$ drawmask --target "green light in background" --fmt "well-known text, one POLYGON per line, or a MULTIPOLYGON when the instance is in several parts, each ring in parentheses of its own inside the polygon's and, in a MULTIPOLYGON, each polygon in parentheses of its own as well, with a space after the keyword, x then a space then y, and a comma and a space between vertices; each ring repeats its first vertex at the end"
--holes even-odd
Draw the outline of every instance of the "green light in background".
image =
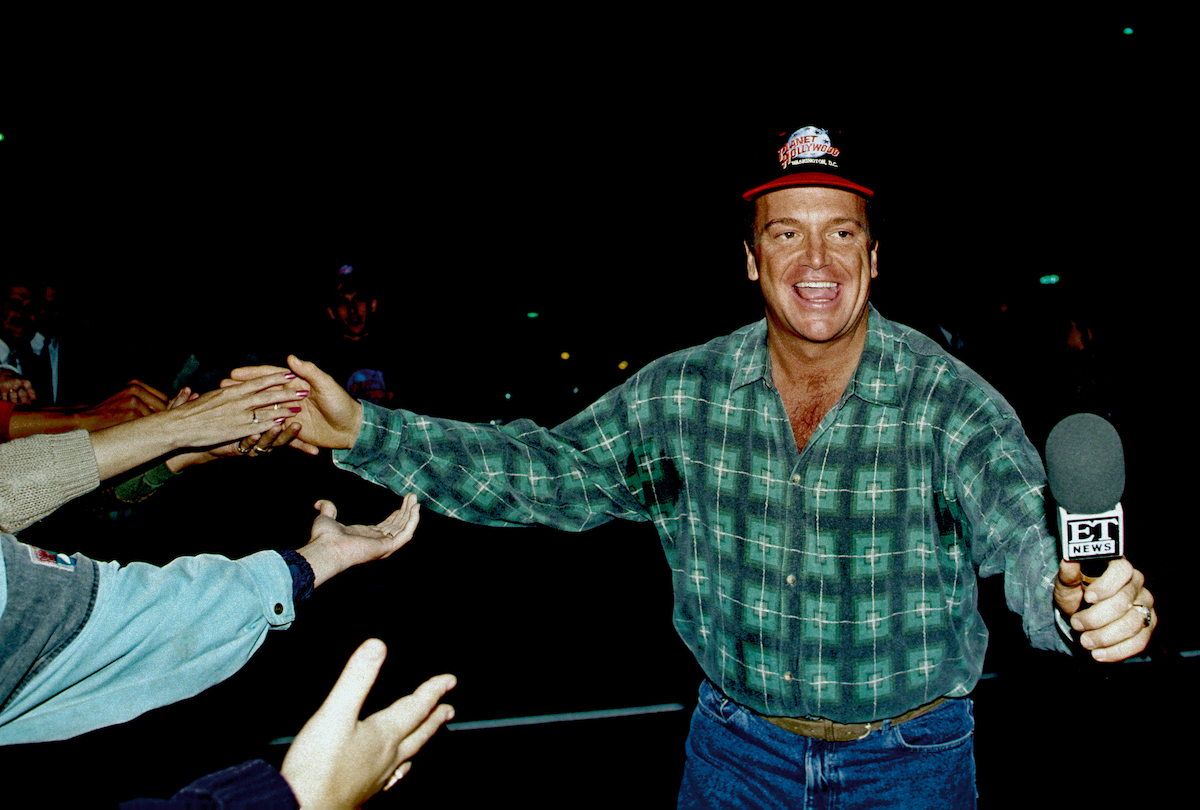
POLYGON ((539 313, 537 312, 527 312, 527 318, 535 318, 539 317, 539 313))
POLYGON ((1055 274, 1049 274, 1051 275, 1046 275, 1040 278, 1039 281, 1042 285, 1051 285, 1059 283, 1060 277, 1055 274))
POLYGON ((1123 33, 1127 35, 1132 35, 1133 33, 1133 29, 1128 27, 1127 27, 1123 29, 1123 33))

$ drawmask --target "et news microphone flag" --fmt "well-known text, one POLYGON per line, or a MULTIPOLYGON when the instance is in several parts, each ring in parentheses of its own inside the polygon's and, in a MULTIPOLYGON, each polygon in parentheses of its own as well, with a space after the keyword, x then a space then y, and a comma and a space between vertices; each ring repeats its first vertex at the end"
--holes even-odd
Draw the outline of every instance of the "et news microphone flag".
POLYGON ((1102 417, 1089 413, 1079 413, 1067 417, 1057 424, 1049 434, 1046 446, 1046 462, 1050 491, 1058 506, 1058 526, 1064 560, 1080 562, 1084 575, 1090 578, 1102 574, 1108 561, 1125 555, 1123 510, 1119 502, 1125 488, 1125 467, 1122 443, 1116 429, 1102 417))

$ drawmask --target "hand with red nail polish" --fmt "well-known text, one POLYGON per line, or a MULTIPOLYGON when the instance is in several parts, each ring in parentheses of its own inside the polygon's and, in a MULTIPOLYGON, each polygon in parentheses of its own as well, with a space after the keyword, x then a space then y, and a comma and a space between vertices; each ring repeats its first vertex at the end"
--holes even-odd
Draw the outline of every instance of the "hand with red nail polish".
MULTIPOLYGON (((299 438, 293 445, 314 455, 321 448, 348 449, 354 446, 362 423, 362 406, 340 385, 314 364, 291 355, 288 359, 288 367, 308 388, 295 391, 302 410, 293 419, 301 424, 299 438)), ((253 366, 232 370, 230 379, 221 385, 233 385, 258 379, 275 374, 286 373, 287 369, 274 366, 253 366)))
POLYGON ((95 432, 91 436, 101 480, 166 454, 185 449, 198 448, 234 451, 233 442, 240 441, 241 453, 249 453, 250 447, 245 444, 246 437, 257 436, 253 445, 256 449, 269 449, 281 441, 292 441, 299 432, 299 426, 289 431, 285 422, 302 414, 291 411, 305 398, 297 392, 302 386, 296 383, 296 375, 286 369, 247 381, 228 384, 198 396, 185 388, 158 412, 95 432))

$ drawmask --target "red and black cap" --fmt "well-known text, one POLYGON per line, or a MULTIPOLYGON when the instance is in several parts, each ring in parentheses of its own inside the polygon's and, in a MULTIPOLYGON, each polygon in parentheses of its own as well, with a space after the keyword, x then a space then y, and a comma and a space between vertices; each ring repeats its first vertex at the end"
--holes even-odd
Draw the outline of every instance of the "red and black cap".
POLYGON ((873 181, 859 142, 842 130, 810 126, 782 130, 774 138, 764 142, 752 157, 749 179, 753 185, 742 196, 748 202, 763 194, 782 188, 801 186, 819 186, 845 189, 868 198, 874 197, 873 181))

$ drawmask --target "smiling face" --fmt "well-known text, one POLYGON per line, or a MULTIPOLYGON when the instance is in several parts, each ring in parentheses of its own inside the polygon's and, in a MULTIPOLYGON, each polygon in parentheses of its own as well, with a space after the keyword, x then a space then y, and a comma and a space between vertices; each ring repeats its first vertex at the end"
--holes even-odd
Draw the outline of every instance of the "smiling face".
POLYGON ((799 346, 807 351, 819 345, 839 345, 864 339, 871 280, 877 276, 876 263, 877 245, 870 238, 864 198, 849 191, 820 187, 793 187, 768 193, 756 200, 755 245, 746 249, 748 277, 759 283, 766 303, 769 335, 777 347, 799 346))

